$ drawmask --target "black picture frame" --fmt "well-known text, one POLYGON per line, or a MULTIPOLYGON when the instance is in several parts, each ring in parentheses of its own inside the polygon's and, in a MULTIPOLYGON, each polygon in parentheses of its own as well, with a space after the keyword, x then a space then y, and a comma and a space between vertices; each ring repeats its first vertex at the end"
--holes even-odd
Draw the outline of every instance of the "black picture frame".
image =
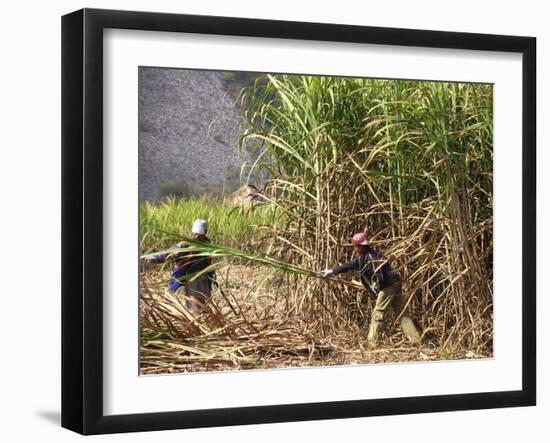
POLYGON ((62 20, 62 426, 82 434, 95 434, 340 418, 525 406, 536 405, 536 100, 536 38, 525 37, 401 29, 174 14, 83 9, 64 16, 62 20), (447 48, 518 53, 522 55, 522 197, 522 389, 517 391, 489 392, 299 404, 285 404, 217 409, 178 411, 124 415, 105 415, 103 411, 103 343, 102 333, 103 319, 102 276, 103 256, 103 149, 102 145, 103 129, 103 30, 107 28, 273 38, 362 43, 432 48, 447 48))

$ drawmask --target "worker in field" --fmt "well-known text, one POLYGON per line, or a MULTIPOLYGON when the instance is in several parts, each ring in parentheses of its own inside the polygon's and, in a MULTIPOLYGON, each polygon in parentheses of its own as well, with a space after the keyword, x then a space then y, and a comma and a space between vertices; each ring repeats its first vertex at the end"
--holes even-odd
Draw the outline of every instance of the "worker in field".
POLYGON ((320 271, 323 278, 353 270, 359 271, 362 284, 376 300, 368 333, 368 344, 374 346, 379 338, 384 326, 390 306, 400 318, 401 327, 405 336, 414 344, 419 344, 421 340, 420 336, 412 320, 407 311, 405 302, 402 292, 402 285, 400 277, 392 268, 389 262, 369 244, 366 234, 358 233, 353 236, 352 243, 356 257, 349 262, 331 269, 320 271))
MULTIPOLYGON (((173 254, 169 253, 160 254, 153 257, 152 263, 162 263, 168 260, 173 260, 174 264, 167 290, 175 294, 183 287, 186 306, 190 313, 194 315, 198 313, 203 305, 210 299, 212 291, 212 285, 214 278, 214 271, 204 273, 193 279, 193 277, 203 271, 211 265, 211 257, 198 256, 194 251, 182 251, 173 254)), ((208 227, 207 221, 198 218, 193 224, 191 230, 191 239, 211 243, 206 235, 208 227)), ((185 248, 186 245, 184 241, 173 246, 173 248, 185 248)))

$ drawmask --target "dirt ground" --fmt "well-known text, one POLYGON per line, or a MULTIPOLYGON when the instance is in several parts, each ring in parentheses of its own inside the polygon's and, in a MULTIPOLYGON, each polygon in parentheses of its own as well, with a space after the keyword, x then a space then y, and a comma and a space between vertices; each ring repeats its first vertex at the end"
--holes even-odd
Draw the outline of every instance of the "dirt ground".
POLYGON ((485 358, 472 352, 443 350, 426 333, 420 346, 411 346, 395 323, 388 323, 385 333, 375 348, 368 348, 366 337, 369 318, 364 322, 321 337, 304 322, 292 315, 286 302, 284 282, 278 277, 270 274, 263 268, 252 266, 228 266, 217 273, 218 286, 214 287, 212 299, 195 318, 184 308, 184 294, 169 294, 165 289, 169 271, 158 269, 141 273, 140 323, 141 335, 140 366, 141 374, 264 369, 295 367, 370 364, 485 358))

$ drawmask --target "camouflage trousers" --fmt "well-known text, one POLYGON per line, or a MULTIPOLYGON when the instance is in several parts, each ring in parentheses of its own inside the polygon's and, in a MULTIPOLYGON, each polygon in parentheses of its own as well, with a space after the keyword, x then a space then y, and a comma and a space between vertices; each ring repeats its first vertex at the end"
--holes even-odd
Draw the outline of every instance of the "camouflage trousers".
POLYGON ((402 294, 402 283, 398 282, 384 289, 378 293, 372 316, 368 334, 368 341, 370 345, 375 345, 379 338, 384 328, 385 323, 390 307, 394 312, 399 318, 402 330, 405 336, 414 344, 420 344, 421 338, 406 308, 405 300, 402 294))

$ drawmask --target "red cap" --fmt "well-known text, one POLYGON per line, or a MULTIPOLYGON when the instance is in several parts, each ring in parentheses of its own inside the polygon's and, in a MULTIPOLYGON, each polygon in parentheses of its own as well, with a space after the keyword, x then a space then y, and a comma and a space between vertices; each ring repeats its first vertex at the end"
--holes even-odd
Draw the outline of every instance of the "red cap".
POLYGON ((367 235, 364 233, 356 233, 352 238, 352 244, 358 246, 365 245, 369 245, 367 235))

